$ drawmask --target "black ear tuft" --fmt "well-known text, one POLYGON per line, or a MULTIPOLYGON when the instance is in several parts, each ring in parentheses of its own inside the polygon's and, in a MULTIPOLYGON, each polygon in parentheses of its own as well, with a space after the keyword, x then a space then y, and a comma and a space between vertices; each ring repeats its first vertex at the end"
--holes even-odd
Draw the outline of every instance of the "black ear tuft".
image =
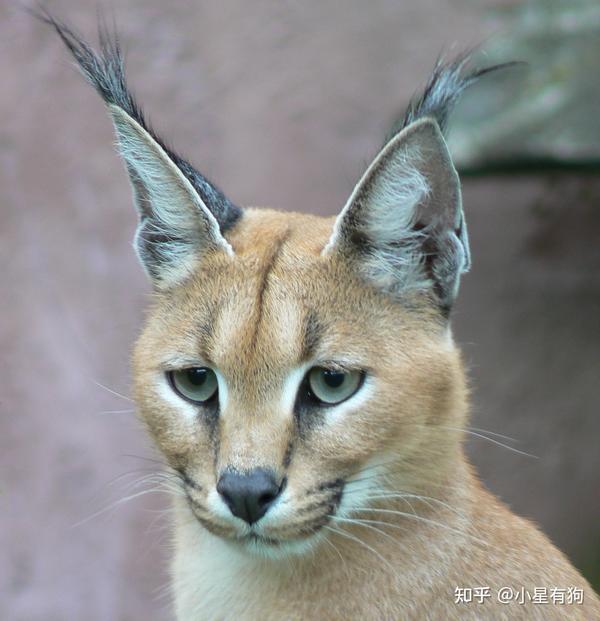
POLYGON ((31 11, 34 16, 53 27, 78 64, 83 74, 103 99, 113 120, 118 139, 119 150, 128 171, 133 191, 134 202, 139 214, 139 223, 134 240, 134 247, 143 266, 157 288, 164 289, 177 285, 194 272, 199 261, 209 252, 218 251, 233 256, 233 249, 223 235, 241 218, 242 210, 230 202, 217 187, 212 184, 185 160, 168 148, 163 140, 151 129, 140 107, 127 87, 122 53, 114 28, 110 31, 102 19, 99 20, 99 52, 95 50, 69 27, 52 16, 47 9, 31 11))
POLYGON ((395 296, 404 296, 413 290, 426 291, 434 296, 443 315, 447 315, 456 297, 461 275, 470 269, 470 255, 467 231, 462 207, 460 183, 443 135, 451 110, 463 91, 485 74, 515 64, 509 63, 472 71, 467 70, 471 53, 466 53, 449 63, 438 62, 422 94, 413 98, 403 116, 394 126, 384 146, 358 183, 336 222, 332 235, 323 254, 337 253, 352 262, 371 284, 395 296))
POLYGON ((421 93, 414 96, 409 103, 407 108, 402 117, 395 123, 386 139, 386 143, 404 128, 416 121, 423 118, 430 118, 436 121, 442 132, 446 131, 449 117, 454 107, 464 90, 473 84, 484 75, 499 70, 520 64, 519 62, 509 62, 470 71, 468 67, 471 61, 472 51, 467 51, 447 63, 439 58, 430 77, 421 93))
POLYGON ((108 106, 113 105, 119 108, 140 125, 161 147, 190 183, 219 223, 222 232, 226 232, 241 216, 242 210, 229 201, 221 190, 199 173, 191 164, 171 150, 152 128, 145 117, 141 108, 127 86, 123 56, 119 40, 115 28, 110 29, 100 16, 98 23, 99 51, 95 50, 70 27, 55 17, 44 7, 28 10, 34 16, 47 24, 52 26, 72 55, 84 76, 92 85, 108 106))

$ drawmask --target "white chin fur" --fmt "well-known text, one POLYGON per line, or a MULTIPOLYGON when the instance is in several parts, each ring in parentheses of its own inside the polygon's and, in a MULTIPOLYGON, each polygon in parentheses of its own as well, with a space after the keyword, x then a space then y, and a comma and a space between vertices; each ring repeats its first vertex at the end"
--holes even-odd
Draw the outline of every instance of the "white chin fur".
POLYGON ((228 540, 229 544, 236 547, 249 555, 264 559, 277 560, 284 559, 293 556, 301 556, 311 552, 320 541, 325 534, 321 531, 318 532, 306 538, 292 541, 284 541, 277 544, 272 544, 258 540, 249 539, 240 541, 228 540))

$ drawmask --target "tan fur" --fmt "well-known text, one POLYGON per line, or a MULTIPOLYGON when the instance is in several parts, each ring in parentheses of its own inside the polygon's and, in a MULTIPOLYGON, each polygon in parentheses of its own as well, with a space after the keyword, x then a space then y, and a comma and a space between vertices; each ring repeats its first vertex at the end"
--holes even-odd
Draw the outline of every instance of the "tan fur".
POLYGON ((193 483, 175 503, 175 555, 172 575, 178 620, 424 619, 600 619, 599 598, 563 555, 529 522, 517 517, 481 486, 465 459, 462 446, 467 414, 467 392, 460 356, 447 327, 427 295, 420 293, 396 300, 361 281, 352 265, 336 254, 321 255, 331 235, 333 219, 249 208, 227 237, 235 256, 216 250, 202 257, 191 278, 169 291, 157 293, 134 354, 135 396, 147 427, 169 464, 193 483), (291 543, 281 554, 270 554, 236 541, 239 532, 232 521, 207 509, 215 489, 217 472, 226 466, 242 469, 257 466, 269 467, 288 477, 286 512, 264 526, 266 535, 291 543), (299 431, 291 406, 283 407, 282 393, 288 374, 297 367, 340 358, 367 370, 370 391, 360 404, 325 423, 299 431), (215 429, 167 390, 163 375, 180 360, 209 364, 227 378, 227 401, 215 429), (323 508, 297 511, 319 501, 318 484, 337 478, 349 479, 372 496, 402 492, 403 498, 348 499, 346 518, 333 517, 321 528, 323 508), (504 586, 532 590, 536 587, 583 588, 584 604, 499 604, 494 593, 504 586), (490 586, 492 597, 484 603, 455 604, 455 587, 490 586), (323 332, 308 360, 301 344, 309 315, 317 316, 323 332), (353 516, 371 521, 355 525, 353 516))

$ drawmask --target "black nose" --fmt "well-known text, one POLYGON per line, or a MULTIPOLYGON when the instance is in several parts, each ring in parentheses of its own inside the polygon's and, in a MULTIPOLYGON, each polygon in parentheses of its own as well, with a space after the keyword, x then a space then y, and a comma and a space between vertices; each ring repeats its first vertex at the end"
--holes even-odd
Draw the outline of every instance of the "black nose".
POLYGON ((232 471, 226 471, 221 475, 217 484, 217 490, 234 515, 250 524, 258 521, 267 511, 281 492, 283 485, 277 480, 275 475, 272 471, 262 468, 257 468, 245 473, 239 473, 232 471))

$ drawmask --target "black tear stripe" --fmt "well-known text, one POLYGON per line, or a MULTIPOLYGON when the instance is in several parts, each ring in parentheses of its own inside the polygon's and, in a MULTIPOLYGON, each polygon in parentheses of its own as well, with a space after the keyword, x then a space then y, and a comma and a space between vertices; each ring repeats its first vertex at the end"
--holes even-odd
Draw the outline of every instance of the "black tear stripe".
POLYGON ((217 469, 220 449, 220 418, 221 417, 217 416, 210 422, 209 427, 209 437, 213 452, 213 468, 216 473, 217 469))
POLYGON ((324 491, 333 489, 337 489, 343 487, 344 483, 345 482, 343 478, 337 478, 332 480, 326 481, 319 484, 313 489, 316 491, 324 491))
POLYGON ((201 503, 201 502, 196 499, 192 497, 188 490, 185 490, 186 497, 189 503, 195 508, 206 512, 207 511, 207 507, 201 503))
POLYGON ((190 477, 189 477, 183 468, 177 470, 184 484, 193 489, 197 491, 202 491, 203 488, 190 477))
POLYGON ((294 440, 290 439, 286 448, 286 449, 282 462, 283 468, 286 469, 290 466, 293 451, 294 445, 294 440))

